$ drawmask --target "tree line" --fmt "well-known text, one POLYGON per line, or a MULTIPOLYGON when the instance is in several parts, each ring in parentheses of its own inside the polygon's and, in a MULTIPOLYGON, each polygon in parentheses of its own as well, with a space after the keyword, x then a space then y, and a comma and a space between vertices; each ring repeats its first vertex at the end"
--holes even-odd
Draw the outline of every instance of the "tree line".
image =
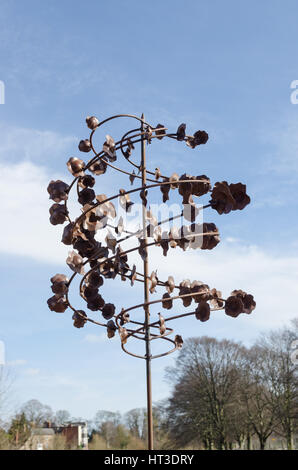
POLYGON ((294 448, 294 437, 297 432, 298 416, 298 355, 295 346, 298 335, 298 322, 294 321, 290 327, 261 336, 252 347, 248 348, 236 342, 224 339, 220 340, 208 337, 187 339, 185 346, 177 358, 175 367, 169 368, 167 372, 168 377, 173 386, 171 395, 164 406, 165 423, 169 434, 169 440, 177 446, 186 446, 194 444, 206 449, 226 449, 241 448, 251 449, 252 438, 257 439, 260 449, 265 449, 268 438, 273 435, 284 439, 289 450, 294 448))
MULTIPOLYGON (((155 444, 155 449, 251 449, 257 447, 264 450, 269 438, 281 439, 288 450, 294 449, 298 431, 298 319, 293 321, 291 326, 262 335, 251 347, 246 347, 237 342, 225 339, 221 340, 207 336, 186 339, 182 350, 178 355, 174 366, 167 369, 166 377, 171 386, 170 397, 154 405, 153 413, 155 444)), ((88 422, 90 449, 145 449, 147 437, 147 417, 145 408, 136 408, 122 415, 118 412, 99 410, 92 420, 88 422)), ((22 406, 8 424, 0 429, 0 448, 20 448, 29 437, 33 427, 40 427, 49 421, 58 426, 70 421, 85 421, 81 418, 72 418, 68 411, 60 410, 54 413, 50 407, 41 403, 37 400, 31 400, 22 406)), ((55 441, 55 446, 60 449, 65 447, 65 442, 55 441)), ((1 398, 4 403, 4 386, 1 398)))

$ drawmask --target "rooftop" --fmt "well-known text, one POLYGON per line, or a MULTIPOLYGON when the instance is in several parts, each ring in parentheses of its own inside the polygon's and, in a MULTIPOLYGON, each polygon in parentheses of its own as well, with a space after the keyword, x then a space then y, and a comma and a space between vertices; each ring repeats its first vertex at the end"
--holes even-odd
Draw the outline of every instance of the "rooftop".
POLYGON ((54 429, 50 428, 36 428, 32 430, 32 434, 35 435, 53 435, 55 434, 54 429))

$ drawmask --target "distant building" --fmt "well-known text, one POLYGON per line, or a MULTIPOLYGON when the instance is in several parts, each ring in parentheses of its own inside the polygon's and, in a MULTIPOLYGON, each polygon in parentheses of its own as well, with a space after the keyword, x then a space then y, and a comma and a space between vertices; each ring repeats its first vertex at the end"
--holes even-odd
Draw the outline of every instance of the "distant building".
POLYGON ((33 428, 31 434, 31 435, 24 445, 21 450, 48 450, 52 449, 54 441, 55 431, 51 428, 33 428))
POLYGON ((55 436, 60 435, 64 436, 67 448, 88 450, 88 430, 86 422, 70 422, 60 426, 57 426, 47 421, 42 428, 33 428, 30 437, 21 449, 24 450, 49 450, 53 449, 55 442, 55 436))
POLYGON ((67 445, 72 446, 76 446, 82 449, 88 450, 88 430, 86 422, 73 422, 68 424, 67 424, 62 427, 62 435, 64 435, 66 439, 67 445))

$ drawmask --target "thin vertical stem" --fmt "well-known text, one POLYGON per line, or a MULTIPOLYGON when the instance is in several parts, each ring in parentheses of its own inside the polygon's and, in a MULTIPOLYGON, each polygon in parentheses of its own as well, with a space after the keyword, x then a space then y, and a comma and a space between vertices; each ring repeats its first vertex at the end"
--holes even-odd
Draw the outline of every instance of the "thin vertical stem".
MULTIPOLYGON (((148 278, 149 274, 148 269, 148 250, 146 246, 145 250, 144 269, 144 299, 145 307, 144 305, 145 317, 145 333, 146 355, 146 373, 147 395, 147 410, 148 432, 148 450, 153 450, 153 426, 152 403, 152 394, 151 371, 151 359, 150 336, 150 315, 149 306, 145 304, 149 303, 149 282, 148 278)), ((141 158, 142 180, 142 187, 146 186, 146 140, 142 136, 141 147, 141 158)), ((146 208, 143 200, 142 214, 143 222, 143 236, 145 245, 147 245, 146 216, 146 208)), ((142 114, 141 130, 144 131, 144 114, 142 114)))

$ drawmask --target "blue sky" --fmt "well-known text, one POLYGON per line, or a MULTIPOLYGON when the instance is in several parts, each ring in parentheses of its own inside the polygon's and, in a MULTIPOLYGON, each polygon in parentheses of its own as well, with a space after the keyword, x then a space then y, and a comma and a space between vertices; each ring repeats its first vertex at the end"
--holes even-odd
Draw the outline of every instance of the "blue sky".
MULTIPOLYGON (((11 406, 17 406, 31 398, 36 398, 56 409, 66 408, 75 416, 91 418, 98 409, 125 410, 145 405, 144 363, 122 355, 118 338, 108 342, 100 331, 90 325, 83 330, 73 329, 69 312, 59 316, 47 309, 46 300, 50 295, 49 278, 57 272, 68 272, 64 262, 68 252, 60 243, 61 227, 50 226, 48 222, 49 203, 46 188, 50 179, 71 180, 65 164, 70 156, 78 156, 77 142, 88 135, 85 123, 86 115, 96 115, 100 119, 119 113, 145 114, 151 124, 163 123, 174 131, 181 122, 186 122, 190 132, 205 128, 210 137, 207 146, 192 150, 171 142, 153 145, 149 158, 153 169, 159 161, 165 173, 207 174, 213 181, 245 182, 253 203, 243 211, 221 216, 207 210, 204 219, 218 225, 223 242, 210 253, 196 253, 192 260, 177 252, 160 263, 159 270, 165 276, 170 273, 179 281, 186 277, 203 280, 227 293, 234 288, 241 288, 255 294, 258 306, 253 314, 235 320, 219 314, 203 325, 190 318, 174 328, 185 337, 203 334, 234 339, 250 344, 261 331, 286 324, 297 315, 294 299, 298 293, 297 242, 298 106, 291 103, 291 81, 298 79, 298 66, 296 55, 298 6, 296 0, 251 2, 186 0, 182 3, 175 0, 145 2, 112 0, 108 2, 65 0, 52 2, 0 0, 0 80, 5 83, 6 104, 0 105, 1 243, 1 275, 2 297, 0 340, 5 342, 8 365, 15 378, 11 406)), ((118 282, 106 284, 105 296, 120 308, 140 299, 143 291, 118 282)), ((170 388, 164 380, 164 368, 174 361, 172 357, 156 361, 153 366, 153 390, 155 401, 166 397, 170 388)), ((98 182, 100 194, 129 185, 128 179, 110 172, 98 182)), ((116 138, 131 127, 130 121, 124 121, 105 130, 116 138)), ((159 252, 152 251, 153 260, 159 261, 159 252)))

